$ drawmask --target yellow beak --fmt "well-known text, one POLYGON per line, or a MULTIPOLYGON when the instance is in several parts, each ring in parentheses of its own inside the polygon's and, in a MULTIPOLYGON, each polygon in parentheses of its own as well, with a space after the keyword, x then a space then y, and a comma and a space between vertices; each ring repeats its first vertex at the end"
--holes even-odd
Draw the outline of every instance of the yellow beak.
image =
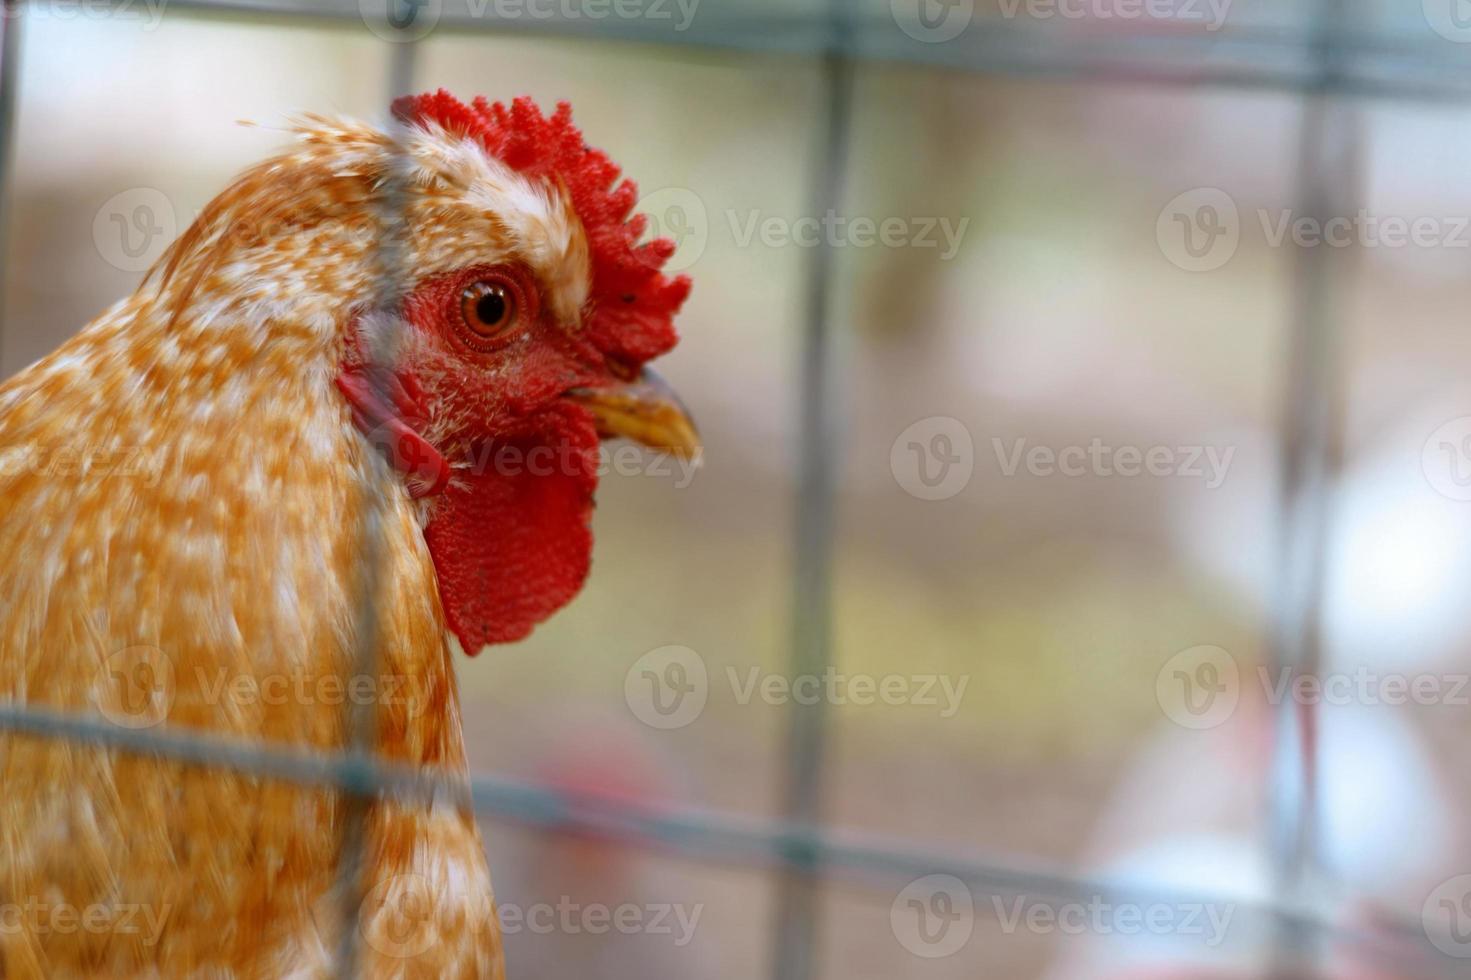
POLYGON ((590 410, 596 418, 599 434, 605 437, 625 437, 656 450, 665 451, 683 459, 696 459, 703 448, 698 432, 686 408, 672 389, 656 371, 646 367, 631 381, 606 387, 574 389, 565 396, 590 410))

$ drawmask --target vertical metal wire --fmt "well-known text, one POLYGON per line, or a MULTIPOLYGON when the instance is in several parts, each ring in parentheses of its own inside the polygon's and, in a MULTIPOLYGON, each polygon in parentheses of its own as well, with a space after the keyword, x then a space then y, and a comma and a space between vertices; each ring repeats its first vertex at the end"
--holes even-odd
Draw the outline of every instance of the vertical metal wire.
MULTIPOLYGON (((1322 659, 1321 621, 1333 491, 1341 467, 1344 382, 1335 287, 1353 250, 1316 247, 1297 251, 1293 319, 1284 383, 1285 406, 1280 451, 1278 567, 1271 653, 1276 670, 1311 678, 1320 672, 1322 659)), ((1317 13, 1319 80, 1315 90, 1304 96, 1297 162, 1297 205, 1301 214, 1322 222, 1352 212, 1360 190, 1360 146, 1357 107, 1335 92, 1341 75, 1339 40, 1350 27, 1353 0, 1321 0, 1317 13)), ((1319 823, 1319 725, 1315 706, 1288 698, 1276 708, 1274 753, 1269 793, 1271 845, 1278 901, 1289 908, 1309 905, 1320 882, 1319 823)), ((1275 947, 1274 976, 1312 972, 1323 955, 1314 934, 1289 916, 1281 920, 1275 947)))
MULTIPOLYGON (((831 575, 838 440, 833 410, 832 287, 835 257, 831 243, 823 240, 814 251, 806 282, 805 322, 800 377, 799 479, 795 536, 791 676, 821 675, 831 662, 831 575)), ((821 887, 818 844, 826 734, 826 712, 821 698, 791 706, 784 793, 784 815, 794 831, 783 840, 783 853, 789 869, 779 880, 773 953, 773 976, 778 980, 808 980, 816 974, 815 956, 821 887)), ((832 7, 832 42, 823 64, 825 92, 823 138, 816 157, 809 199, 818 217, 841 207, 848 164, 854 77, 847 6, 840 0, 832 7)))
MULTIPOLYGON (((10 188, 15 156, 15 119, 19 78, 20 30, 20 9, 16 0, 0 0, 0 264, 8 269, 8 263, 2 261, 9 242, 10 204, 10 188)), ((3 365, 5 332, 6 274, 0 269, 0 376, 3 376, 3 365)))
MULTIPOLYGON (((365 843, 367 816, 374 803, 369 775, 377 741, 377 698, 349 699, 345 709, 348 750, 362 768, 361 785, 350 787, 343 797, 343 827, 337 867, 338 891, 341 898, 337 975, 347 980, 359 975, 360 918, 369 883, 363 880, 368 866, 365 843)), ((385 482, 378 467, 362 490, 362 519, 358 550, 363 576, 357 611, 357 658, 352 679, 367 678, 370 691, 381 685, 379 651, 383 570, 388 558, 384 548, 383 523, 387 509, 385 482)), ((403 255, 406 204, 403 180, 408 168, 404 160, 390 160, 379 205, 382 233, 375 252, 380 279, 374 308, 397 310, 407 271, 403 255)), ((417 44, 405 36, 390 44, 387 85, 389 101, 411 92, 417 44)), ((397 355, 397 336, 368 337, 369 381, 378 395, 387 401, 388 377, 397 355)), ((419 7, 413 6, 408 24, 395 29, 406 31, 419 7)))

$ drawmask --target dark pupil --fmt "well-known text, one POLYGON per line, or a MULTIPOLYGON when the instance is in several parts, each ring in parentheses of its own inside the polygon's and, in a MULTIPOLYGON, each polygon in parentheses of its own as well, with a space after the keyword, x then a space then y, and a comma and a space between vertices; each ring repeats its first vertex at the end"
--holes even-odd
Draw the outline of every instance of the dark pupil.
POLYGON ((480 297, 476 304, 476 313, 479 320, 488 327, 498 325, 506 314, 507 307, 505 296, 498 291, 491 291, 480 297))

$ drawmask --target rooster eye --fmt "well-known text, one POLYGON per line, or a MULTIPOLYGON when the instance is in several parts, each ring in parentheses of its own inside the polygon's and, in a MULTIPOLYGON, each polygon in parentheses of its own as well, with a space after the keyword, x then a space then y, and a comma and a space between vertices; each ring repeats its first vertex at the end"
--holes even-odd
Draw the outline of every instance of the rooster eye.
POLYGON ((516 323, 518 310, 514 292, 501 283, 481 281, 471 285, 463 291, 461 299, 461 313, 463 321, 473 338, 487 340, 497 337, 516 323))

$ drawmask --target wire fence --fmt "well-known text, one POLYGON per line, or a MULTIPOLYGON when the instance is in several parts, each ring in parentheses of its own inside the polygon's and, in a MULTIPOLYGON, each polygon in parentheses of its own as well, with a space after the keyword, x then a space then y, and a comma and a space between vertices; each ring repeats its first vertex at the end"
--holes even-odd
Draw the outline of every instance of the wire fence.
MULTIPOLYGON (((1347 214, 1359 193, 1357 98, 1456 99, 1471 95, 1471 72, 1440 45, 1362 26, 1350 0, 1321 0, 1303 28, 1243 28, 1214 39, 1118 36, 1086 40, 998 19, 956 44, 926 44, 905 36, 886 15, 841 2, 807 12, 708 10, 682 35, 637 20, 497 17, 487 8, 409 0, 399 31, 432 12, 442 30, 685 46, 822 59, 825 90, 809 193, 813 214, 842 206, 857 72, 874 63, 901 63, 1014 76, 1278 90, 1304 97, 1297 161, 1299 207, 1304 215, 1347 214)), ((349 745, 339 754, 309 753, 293 746, 248 743, 170 727, 136 730, 34 707, 0 706, 0 729, 36 738, 64 739, 304 785, 335 788, 350 797, 340 876, 345 896, 340 975, 356 976, 363 812, 375 798, 469 806, 483 816, 559 833, 592 833, 617 842, 708 862, 769 868, 781 873, 770 972, 779 980, 817 977, 818 913, 823 881, 889 889, 926 874, 954 874, 979 895, 1077 900, 1102 896, 1114 901, 1224 903, 1224 896, 1163 893, 986 856, 924 852, 902 842, 843 834, 822 821, 825 720, 820 701, 792 708, 786 758, 783 821, 759 822, 695 809, 646 808, 501 778, 424 771, 374 757, 373 711, 358 709, 348 718, 349 745)), ((1290 353, 1282 369, 1284 414, 1272 655, 1277 665, 1310 675, 1318 669, 1328 493, 1341 457, 1342 389, 1333 310, 1334 283, 1349 258, 1337 250, 1305 250, 1296 280, 1290 353)), ((1426 944, 1422 923, 1385 914, 1373 933, 1346 928, 1310 886, 1317 876, 1316 721, 1312 709, 1289 704, 1277 719, 1271 807, 1277 898, 1273 903, 1245 906, 1232 941, 1273 944, 1278 976, 1317 970, 1328 948, 1351 948, 1387 968, 1423 976, 1454 975, 1426 944)), ((798 400, 801 463, 794 540, 790 657, 793 676, 820 673, 831 660, 830 592, 834 482, 839 462, 833 432, 832 249, 814 249, 807 272, 798 400)), ((357 21, 365 15, 360 0, 168 0, 172 10, 192 15, 299 23, 357 21)), ((0 39, 0 221, 5 220, 25 4, 5 0, 0 39)), ((406 32, 391 54, 387 95, 414 91, 415 46, 406 32)), ((370 574, 360 607, 364 636, 371 637, 377 585, 370 574)), ((376 529, 370 520, 362 531, 362 554, 375 569, 376 529)), ((390 234, 379 255, 389 283, 399 262, 390 234)), ((370 660, 357 666, 364 676, 377 674, 370 660)))

